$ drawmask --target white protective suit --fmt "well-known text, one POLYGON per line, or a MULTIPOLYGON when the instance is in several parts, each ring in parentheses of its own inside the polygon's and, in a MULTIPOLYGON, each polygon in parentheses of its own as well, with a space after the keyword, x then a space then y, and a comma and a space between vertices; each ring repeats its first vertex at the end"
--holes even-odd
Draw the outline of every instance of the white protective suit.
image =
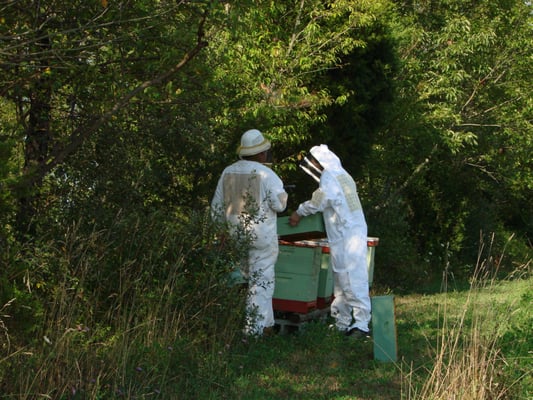
POLYGON ((270 168, 256 161, 244 160, 239 160, 225 169, 220 178, 211 205, 212 213, 222 213, 226 220, 233 225, 245 228, 252 236, 252 244, 249 254, 248 271, 242 271, 244 276, 248 279, 247 322, 244 333, 261 335, 264 328, 274 326, 274 319, 272 303, 275 280, 274 268, 278 256, 277 213, 285 210, 287 202, 287 194, 284 189, 282 181, 270 168))
POLYGON ((314 146, 310 151, 311 155, 320 163, 323 169, 319 179, 319 187, 313 194, 311 200, 301 203, 296 211, 302 217, 322 211, 329 244, 334 276, 334 299, 331 306, 331 315, 336 319, 336 327, 341 331, 348 331, 354 327, 368 333, 371 316, 371 304, 369 294, 367 263, 367 227, 364 215, 354 180, 343 168, 339 159, 326 145, 314 146))

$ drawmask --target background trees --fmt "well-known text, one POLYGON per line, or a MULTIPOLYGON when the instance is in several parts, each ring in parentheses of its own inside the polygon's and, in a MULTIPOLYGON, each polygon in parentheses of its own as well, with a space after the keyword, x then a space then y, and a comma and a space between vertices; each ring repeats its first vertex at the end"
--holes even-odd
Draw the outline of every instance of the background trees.
POLYGON ((458 259, 467 264, 474 264, 480 237, 495 233, 499 249, 514 232, 518 239, 511 244, 512 258, 523 260, 530 258, 531 242, 531 210, 523 201, 531 202, 531 164, 522 151, 531 147, 531 80, 525 76, 532 69, 523 63, 531 53, 531 44, 522 34, 531 30, 531 7, 521 2, 501 2, 465 5, 459 2, 449 1, 437 4, 433 2, 411 4, 398 2, 401 30, 397 29, 402 69, 396 78, 397 99, 408 109, 397 103, 395 109, 399 111, 392 127, 383 130, 380 142, 388 152, 384 153, 390 164, 402 168, 407 162, 407 169, 400 179, 408 179, 399 194, 408 211, 411 236, 416 238, 418 252, 422 255, 432 254, 456 264, 458 259), (513 191, 518 178, 522 183, 522 190, 513 191), (516 220, 521 220, 521 228, 517 230, 516 220), (390 140, 400 140, 401 145, 393 144, 390 140), (386 155, 395 157, 400 162, 390 159, 386 155), (510 157, 516 164, 508 164, 510 157))
POLYGON ((316 184, 297 168, 298 157, 313 145, 326 142, 341 158, 358 183, 371 234, 381 238, 376 255, 375 287, 395 291, 421 289, 440 281, 443 272, 469 278, 478 255, 478 246, 493 237, 490 263, 506 273, 521 265, 527 270, 531 260, 532 199, 531 152, 532 148, 531 7, 527 2, 500 0, 491 2, 355 0, 236 1, 46 1, 11 0, 0 3, 0 328, 2 359, 0 373, 17 392, 53 389, 52 398, 69 390, 68 382, 78 382, 78 367, 106 382, 118 375, 112 366, 101 372, 101 360, 119 359, 128 365, 137 363, 136 357, 163 360, 154 370, 155 378, 168 367, 165 356, 209 373, 207 354, 218 354, 218 333, 225 328, 226 338, 238 335, 240 293, 227 288, 225 276, 239 261, 242 244, 215 241, 216 230, 205 213, 221 169, 234 160, 238 139, 246 129, 257 127, 273 139, 276 172, 291 186, 289 209, 308 197, 316 184), (38 368, 42 358, 60 367, 61 373, 38 368), (179 345, 179 354, 159 356, 168 343, 179 345), (15 374, 31 366, 34 383, 15 374), (29 364, 25 347, 39 349, 29 364), (40 349, 43 336, 57 347, 40 349), (133 344, 147 353, 128 352, 133 344))
POLYGON ((207 207, 215 181, 224 165, 232 161, 239 135, 250 126, 258 127, 273 138, 277 170, 287 183, 296 185, 290 208, 309 195, 313 184, 295 167, 299 153, 320 142, 327 143, 338 153, 359 184, 372 234, 382 238, 378 260, 392 272, 383 283, 392 286, 413 284, 413 279, 438 274, 451 259, 458 271, 475 261, 480 235, 495 233, 500 247, 513 232, 512 256, 524 261, 530 257, 531 201, 531 9, 526 3, 503 1, 466 5, 452 0, 444 2, 335 1, 253 2, 224 3, 218 2, 46 2, 13 1, 2 4, 0 111, 2 118, 0 150, 2 191, 0 209, 3 224, 0 241, 5 248, 27 243, 26 233, 34 238, 64 229, 73 221, 81 221, 88 231, 109 226, 119 213, 147 218, 155 211, 186 218, 190 210, 207 207))
MULTIPOLYGON (((97 207, 94 199, 102 197, 107 185, 119 190, 121 186, 131 186, 132 179, 120 174, 121 169, 132 171, 127 164, 139 161, 130 146, 138 135, 139 120, 135 113, 144 114, 151 98, 150 88, 166 83, 175 71, 181 69, 205 45, 203 28, 207 12, 200 6, 162 2, 127 2, 110 5, 106 2, 41 3, 14 1, 3 5, 3 69, 2 93, 6 106, 4 114, 13 124, 4 126, 3 137, 20 143, 22 147, 13 146, 11 155, 20 163, 13 173, 19 185, 10 185, 8 189, 15 187, 16 227, 21 232, 36 233, 38 219, 55 210, 56 217, 64 215, 77 208, 87 212, 85 198, 97 207)), ((120 203, 134 202, 128 197, 110 199, 108 192, 104 207, 120 208, 120 203)))

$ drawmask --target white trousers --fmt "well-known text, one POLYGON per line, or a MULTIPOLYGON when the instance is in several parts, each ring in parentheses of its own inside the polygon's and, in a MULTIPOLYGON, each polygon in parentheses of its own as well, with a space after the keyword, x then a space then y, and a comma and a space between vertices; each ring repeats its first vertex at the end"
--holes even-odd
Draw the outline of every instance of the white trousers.
POLYGON ((250 335, 262 335, 264 328, 273 326, 275 323, 272 302, 275 284, 275 265, 278 255, 278 249, 276 245, 269 248, 250 250, 249 257, 248 290, 246 308, 246 319, 245 334, 250 335))
POLYGON ((340 273, 334 272, 334 299, 330 308, 332 317, 335 318, 335 324, 338 330, 345 331, 354 328, 358 328, 364 331, 369 331, 369 325, 371 317, 371 303, 369 293, 367 269, 357 268, 354 270, 340 273))

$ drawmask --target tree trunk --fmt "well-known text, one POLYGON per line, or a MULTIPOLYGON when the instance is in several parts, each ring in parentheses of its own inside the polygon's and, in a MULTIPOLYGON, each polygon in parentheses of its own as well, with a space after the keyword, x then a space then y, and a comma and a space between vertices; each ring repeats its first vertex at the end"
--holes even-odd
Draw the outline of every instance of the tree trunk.
MULTIPOLYGON (((28 96, 29 100, 28 121, 24 146, 24 175, 29 176, 40 170, 47 161, 53 137, 50 129, 51 113, 51 100, 52 94, 51 81, 49 77, 50 70, 45 58, 39 67, 39 76, 31 88, 28 96)), ((22 234, 34 234, 34 227, 32 222, 38 208, 39 190, 42 183, 42 179, 28 181, 28 187, 24 187, 24 193, 19 200, 19 211, 17 217, 17 225, 22 234)), ((37 44, 38 51, 46 54, 50 49, 50 41, 46 35, 42 35, 43 39, 39 40, 37 44)))

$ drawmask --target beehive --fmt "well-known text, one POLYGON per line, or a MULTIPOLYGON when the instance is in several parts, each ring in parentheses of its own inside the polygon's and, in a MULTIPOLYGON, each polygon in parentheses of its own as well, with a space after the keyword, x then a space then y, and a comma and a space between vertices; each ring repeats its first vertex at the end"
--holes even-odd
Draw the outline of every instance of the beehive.
POLYGON ((280 243, 278 260, 275 267, 275 289, 273 297, 273 306, 275 310, 293 312, 305 313, 317 307, 317 293, 322 260, 321 261, 322 252, 320 246, 302 245, 298 245, 290 243, 280 243))
MULTIPOLYGON (((275 269, 275 289, 273 299, 274 310, 288 312, 306 313, 314 309, 320 309, 328 307, 333 299, 333 289, 334 285, 328 243, 326 237, 322 213, 318 213, 311 216, 302 218, 299 225, 295 228, 289 225, 287 216, 278 217, 279 254, 275 269)), ((367 237, 368 250, 367 255, 367 264, 370 287, 372 285, 373 277, 375 247, 379 244, 379 239, 375 237, 367 237)))
POLYGON ((293 242, 304 240, 325 238, 326 236, 323 217, 323 213, 318 213, 308 216, 302 217, 298 225, 295 227, 289 226, 289 216, 277 217, 277 226, 278 236, 281 240, 293 242))
POLYGON ((329 255, 323 242, 308 240, 315 238, 325 238, 325 232, 322 214, 320 213, 311 216, 302 218, 298 226, 290 227, 287 216, 278 218, 279 254, 275 269, 276 280, 273 301, 274 310, 290 312, 306 313, 331 301, 333 284, 329 264, 329 255))

